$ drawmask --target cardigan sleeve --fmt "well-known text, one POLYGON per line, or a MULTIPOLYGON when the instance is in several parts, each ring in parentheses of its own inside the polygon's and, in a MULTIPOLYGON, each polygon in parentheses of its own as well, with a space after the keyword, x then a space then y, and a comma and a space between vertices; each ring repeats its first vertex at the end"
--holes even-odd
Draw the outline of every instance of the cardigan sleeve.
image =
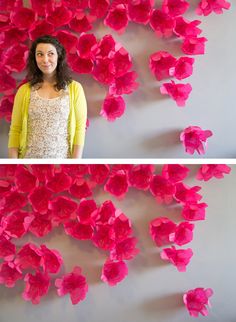
POLYGON ((87 104, 83 88, 81 84, 77 83, 78 85, 75 90, 75 99, 74 104, 75 104, 74 108, 75 112, 76 126, 74 141, 74 145, 79 145, 84 146, 87 117, 87 104))

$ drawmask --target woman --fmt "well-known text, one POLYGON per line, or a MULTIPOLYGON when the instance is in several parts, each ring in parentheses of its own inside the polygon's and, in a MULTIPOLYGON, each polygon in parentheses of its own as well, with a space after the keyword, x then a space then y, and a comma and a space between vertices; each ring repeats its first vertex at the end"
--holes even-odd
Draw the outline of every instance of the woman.
POLYGON ((32 44, 29 54, 27 65, 27 74, 26 78, 28 82, 20 86, 15 96, 8 145, 10 158, 81 158, 84 144, 87 115, 87 107, 83 89, 80 83, 73 80, 69 74, 69 70, 66 61, 66 53, 64 48, 57 39, 48 35, 46 35, 35 40, 32 44))

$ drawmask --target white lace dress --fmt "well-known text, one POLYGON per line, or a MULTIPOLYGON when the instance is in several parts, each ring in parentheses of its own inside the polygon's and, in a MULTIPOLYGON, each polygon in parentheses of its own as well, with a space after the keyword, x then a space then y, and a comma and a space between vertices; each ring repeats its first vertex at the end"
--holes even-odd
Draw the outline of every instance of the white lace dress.
POLYGON ((61 90, 60 96, 50 99, 43 98, 38 94, 37 90, 32 88, 30 97, 30 101, 28 115, 28 124, 27 145, 25 158, 70 158, 69 145, 68 127, 69 107, 69 93, 68 88, 64 90, 61 90))

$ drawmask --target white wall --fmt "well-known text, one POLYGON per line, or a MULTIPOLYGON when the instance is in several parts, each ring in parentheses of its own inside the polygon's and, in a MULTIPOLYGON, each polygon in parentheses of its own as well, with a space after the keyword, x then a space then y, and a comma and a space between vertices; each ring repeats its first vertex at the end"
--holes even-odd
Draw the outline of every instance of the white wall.
MULTIPOLYGON (((201 28, 203 29, 203 35, 209 40, 206 44, 206 54, 202 56, 195 56, 194 74, 183 82, 191 82, 193 90, 185 108, 180 108, 176 106, 175 102, 165 96, 160 95, 159 90, 160 83, 155 80, 148 68, 149 54, 159 50, 166 50, 177 56, 184 55, 180 50, 180 43, 172 39, 166 40, 158 39, 151 30, 146 27, 130 23, 125 34, 120 36, 100 23, 95 31, 95 35, 99 38, 106 34, 111 33, 132 55, 135 68, 139 75, 140 88, 132 94, 125 96, 127 109, 123 117, 111 124, 98 115, 107 90, 88 76, 74 76, 82 82, 87 96, 90 124, 88 131, 84 153, 84 158, 187 158, 192 157, 185 153, 179 139, 179 132, 189 125, 197 125, 213 131, 214 136, 210 138, 206 157, 213 158, 236 158, 235 137, 235 82, 234 78, 236 65, 235 61, 236 53, 236 43, 235 30, 236 26, 235 13, 236 5, 233 0, 231 8, 222 15, 213 14, 207 17, 200 17, 194 14, 198 0, 190 0, 191 8, 185 17, 191 20, 196 19, 202 20, 201 28)), ((7 135, 9 127, 3 120, 0 124, 0 157, 7 157, 7 135)), ((194 157, 199 158, 195 153, 194 157)))
MULTIPOLYGON (((108 321, 119 322, 123 321, 132 322, 184 322, 193 321, 182 303, 182 294, 187 290, 197 287, 210 287, 215 291, 211 301, 212 308, 208 317, 200 317, 197 321, 218 322, 236 322, 235 303, 235 290, 236 266, 235 249, 236 239, 235 228, 236 224, 235 209, 235 199, 236 165, 232 165, 232 172, 222 180, 213 179, 203 184, 193 178, 199 166, 190 166, 191 172, 186 183, 190 185, 198 185, 202 186, 203 201, 209 204, 206 221, 196 223, 193 242, 188 245, 195 251, 186 273, 180 273, 172 265, 164 263, 159 257, 159 249, 155 248, 148 232, 148 223, 157 216, 166 216, 176 221, 181 220, 180 213, 177 208, 161 206, 147 193, 130 190, 122 202, 112 198, 116 206, 121 209, 132 220, 135 234, 139 241, 140 254, 133 260, 129 261, 129 274, 126 279, 115 287, 111 287, 100 281, 101 267, 106 255, 102 252, 97 251, 89 242, 80 242, 71 239, 61 231, 55 231, 42 240, 26 237, 23 241, 30 240, 38 244, 46 243, 49 248, 56 248, 62 253, 65 264, 65 271, 69 272, 76 264, 81 266, 89 284, 89 291, 85 300, 73 307, 68 296, 61 298, 57 297, 55 289, 51 290, 48 296, 42 299, 40 304, 36 307, 20 298, 23 286, 20 281, 16 288, 10 289, 0 286, 0 322, 20 322, 31 321, 38 322, 44 320, 50 322, 64 321, 75 322, 99 322, 108 321)), ((95 195, 95 200, 99 203, 111 197, 99 189, 95 195)), ((162 166, 157 166, 158 173, 162 166)))

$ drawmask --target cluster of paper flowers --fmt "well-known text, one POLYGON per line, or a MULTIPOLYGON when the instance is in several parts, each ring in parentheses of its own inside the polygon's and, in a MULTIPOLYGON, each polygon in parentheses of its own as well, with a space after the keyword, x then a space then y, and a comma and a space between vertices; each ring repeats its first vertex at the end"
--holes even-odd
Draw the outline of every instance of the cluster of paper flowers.
MULTIPOLYGON (((189 170, 186 166, 178 165, 164 165, 160 175, 155 174, 155 167, 151 165, 103 165, 32 165, 28 166, 18 165, 0 165, 0 257, 3 261, 0 265, 0 284, 4 284, 8 287, 14 287, 17 281, 24 279, 25 283, 23 298, 35 304, 39 303, 42 296, 47 295, 51 282, 51 274, 58 274, 63 263, 62 255, 56 250, 50 249, 45 245, 38 246, 29 242, 18 249, 13 242, 29 233, 41 239, 58 226, 62 226, 66 234, 77 240, 90 240, 94 246, 109 253, 101 272, 101 280, 112 286, 122 281, 128 274, 128 267, 125 261, 133 259, 139 252, 130 219, 109 200, 98 206, 92 197, 94 189, 97 185, 103 185, 105 191, 118 198, 124 198, 129 188, 133 188, 149 192, 160 202, 170 203, 174 200, 184 206, 182 212, 185 221, 177 225, 166 217, 155 218, 150 224, 150 233, 157 246, 162 246, 173 242, 179 246, 184 245, 192 240, 194 225, 189 221, 203 220, 205 216, 205 209, 208 205, 199 202, 201 198, 199 193, 200 187, 189 187, 182 182, 187 177, 189 170)), ((58 295, 62 296, 69 293, 73 305, 84 299, 88 290, 88 285, 80 267, 75 265, 73 271, 56 279, 55 284, 58 295)), ((192 249, 178 250, 173 247, 162 250, 161 257, 175 265, 179 271, 184 271, 192 255, 192 249)), ((196 174, 199 180, 208 180, 213 177, 220 178, 231 171, 227 165, 203 165, 196 174)), ((194 307, 197 312, 202 312, 202 308, 198 310, 194 304, 200 298, 191 294, 185 295, 185 302, 190 308, 194 307)))

